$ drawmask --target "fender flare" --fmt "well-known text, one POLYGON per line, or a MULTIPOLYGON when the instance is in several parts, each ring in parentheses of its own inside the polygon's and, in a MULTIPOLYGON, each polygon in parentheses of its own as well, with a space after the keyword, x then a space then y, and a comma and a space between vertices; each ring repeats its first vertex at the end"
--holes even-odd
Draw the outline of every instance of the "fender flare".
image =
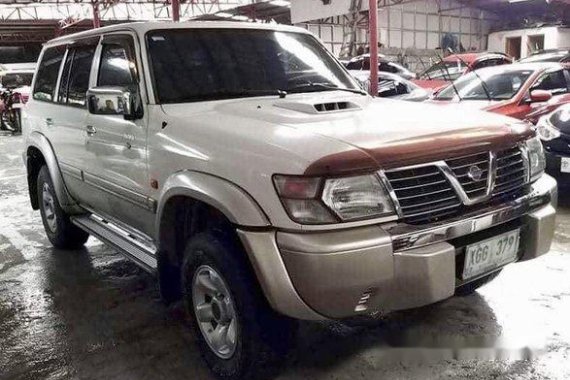
POLYGON ((160 231, 163 214, 166 205, 171 198, 177 196, 184 196, 198 200, 211 206, 223 213, 231 223, 242 226, 255 227, 267 227, 271 225, 269 219, 254 199, 242 188, 227 180, 204 172, 184 170, 173 174, 167 179, 163 187, 159 200, 155 225, 156 238, 161 236, 160 231))
POLYGON ((43 156, 52 180, 57 199, 62 209, 67 213, 71 214, 81 212, 77 202, 72 198, 67 189, 53 148, 46 136, 39 132, 33 130, 27 138, 26 141, 25 161, 28 175, 29 175, 28 150, 31 146, 39 150, 43 156))

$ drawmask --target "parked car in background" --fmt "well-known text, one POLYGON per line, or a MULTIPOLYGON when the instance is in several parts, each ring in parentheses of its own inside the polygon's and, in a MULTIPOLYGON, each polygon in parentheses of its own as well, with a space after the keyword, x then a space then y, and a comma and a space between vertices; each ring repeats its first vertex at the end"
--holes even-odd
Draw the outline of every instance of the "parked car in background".
POLYGON ((452 81, 456 80, 461 76, 472 71, 487 67, 503 65, 512 63, 512 59, 506 55, 501 53, 490 53, 484 52, 482 53, 470 53, 452 54, 440 60, 420 74, 414 82, 421 87, 431 89, 435 92, 442 89, 452 81))
POLYGON ((530 55, 517 61, 519 63, 548 62, 561 62, 563 63, 570 62, 570 51, 569 47, 564 49, 553 49, 541 50, 534 52, 530 55))
POLYGON ((470 73, 460 78, 434 96, 430 101, 437 104, 454 105, 459 104, 463 107, 475 108, 508 116, 536 123, 540 117, 552 111, 562 104, 570 102, 570 74, 567 67, 558 63, 529 63, 527 64, 517 64, 486 68, 479 70, 475 73, 470 73))
MULTIPOLYGON (((395 74, 384 72, 378 72, 378 97, 412 101, 423 101, 428 99, 431 94, 430 90, 423 89, 409 80, 403 78, 395 74)), ((354 71, 350 70, 349 72, 354 76, 361 85, 362 88, 369 92, 370 82, 370 75, 368 71, 354 71)))
MULTIPOLYGON (((406 79, 411 79, 416 78, 416 74, 403 66, 397 63, 387 60, 384 55, 379 55, 378 60, 378 71, 396 74, 406 79)), ((370 71, 370 54, 364 54, 353 58, 345 64, 346 68, 351 71, 370 71)))
POLYGON ((545 150, 546 162, 546 169, 548 173, 556 178, 560 186, 566 187, 570 186, 570 103, 560 107, 551 113, 540 118, 537 124, 537 133, 542 141, 545 150))
POLYGON ((28 100, 30 92, 30 87, 34 72, 34 67, 27 67, 25 68, 8 68, 0 75, 0 127, 5 130, 16 132, 21 131, 21 109, 28 100))

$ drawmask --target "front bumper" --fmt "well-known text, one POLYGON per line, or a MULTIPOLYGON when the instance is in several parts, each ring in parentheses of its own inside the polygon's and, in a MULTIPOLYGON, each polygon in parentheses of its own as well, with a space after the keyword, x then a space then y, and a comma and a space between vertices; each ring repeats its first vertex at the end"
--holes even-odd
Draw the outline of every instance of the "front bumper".
POLYGON ((501 206, 479 212, 475 215, 465 215, 437 226, 412 226, 401 224, 367 226, 347 230, 313 233, 296 233, 277 231, 238 231, 249 255, 266 297, 274 309, 286 315, 301 319, 345 318, 373 312, 383 313, 422 306, 451 297, 457 286, 464 285, 457 275, 462 257, 462 240, 468 239, 482 240, 482 233, 486 236, 506 232, 514 225, 522 228, 519 261, 532 259, 549 251, 554 231, 557 195, 556 181, 547 174, 533 184, 529 194, 501 206))

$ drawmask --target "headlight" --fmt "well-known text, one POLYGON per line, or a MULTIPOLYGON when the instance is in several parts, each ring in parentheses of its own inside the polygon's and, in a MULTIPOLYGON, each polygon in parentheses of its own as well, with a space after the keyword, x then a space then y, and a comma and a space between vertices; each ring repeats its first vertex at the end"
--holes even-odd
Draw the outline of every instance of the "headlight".
POLYGON ((541 140, 537 136, 526 141, 526 146, 528 153, 529 172, 530 176, 530 181, 532 182, 539 178, 543 173, 546 167, 546 162, 543 148, 541 140))
POLYGON ((305 224, 323 224, 381 217, 394 214, 394 206, 388 194, 376 174, 326 179, 276 175, 273 180, 285 208, 289 215, 294 221, 305 224))
POLYGON ((550 115, 540 118, 536 129, 537 133, 541 140, 545 141, 549 141, 557 138, 561 135, 559 130, 555 127, 554 127, 550 121, 550 115))

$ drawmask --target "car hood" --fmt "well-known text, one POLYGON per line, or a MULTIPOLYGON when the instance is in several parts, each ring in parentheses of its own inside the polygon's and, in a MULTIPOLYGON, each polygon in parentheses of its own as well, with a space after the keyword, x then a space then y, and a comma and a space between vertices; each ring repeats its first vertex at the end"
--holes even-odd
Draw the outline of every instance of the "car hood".
POLYGON ((436 92, 446 87, 451 83, 450 81, 442 80, 438 80, 434 79, 430 80, 422 79, 414 79, 411 81, 420 87, 427 89, 430 89, 436 92))
POLYGON ((527 124, 501 115, 450 107, 442 111, 442 106, 385 99, 373 99, 369 97, 338 92, 328 92, 317 94, 294 94, 282 99, 269 97, 195 103, 196 107, 190 107, 186 104, 164 105, 163 110, 183 123, 194 122, 211 126, 212 130, 231 130, 242 144, 249 144, 243 149, 266 149, 269 145, 280 150, 294 153, 305 161, 306 165, 304 173, 313 175, 334 174, 401 166, 423 162, 434 161, 485 149, 493 149, 514 144, 529 137, 533 133, 527 124))
POLYGON ((464 100, 460 101, 454 100, 440 100, 432 99, 427 101, 427 103, 449 108, 465 110, 486 110, 493 107, 502 105, 505 101, 487 100, 464 100))

